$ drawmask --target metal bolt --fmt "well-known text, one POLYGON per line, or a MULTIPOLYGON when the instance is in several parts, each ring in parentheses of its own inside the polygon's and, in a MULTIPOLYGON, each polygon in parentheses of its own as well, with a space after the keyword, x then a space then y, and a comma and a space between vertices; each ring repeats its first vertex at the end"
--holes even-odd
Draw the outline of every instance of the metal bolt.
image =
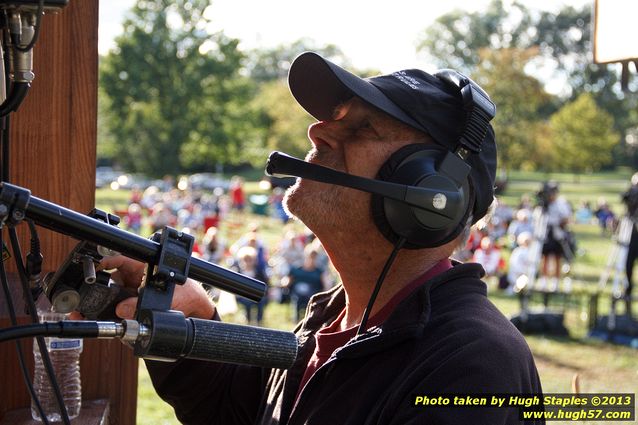
POLYGON ((14 220, 21 220, 25 217, 22 211, 18 210, 15 211, 14 211, 12 215, 14 220))
POLYGON ((175 274, 172 270, 169 274, 169 275, 171 278, 175 277, 175 274))

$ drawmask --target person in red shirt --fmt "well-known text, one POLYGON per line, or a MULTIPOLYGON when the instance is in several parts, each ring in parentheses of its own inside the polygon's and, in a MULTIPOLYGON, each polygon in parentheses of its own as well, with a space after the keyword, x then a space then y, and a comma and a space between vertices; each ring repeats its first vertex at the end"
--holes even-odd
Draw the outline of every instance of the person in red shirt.
POLYGON ((482 265, 486 272, 487 276, 499 276, 504 271, 505 263, 500 249, 489 236, 486 236, 481 239, 480 247, 474 252, 473 261, 482 265))
POLYGON ((231 180, 230 187, 229 189, 231 198, 232 208, 242 212, 245 206, 245 195, 243 185, 244 183, 242 178, 238 176, 234 176, 231 180))

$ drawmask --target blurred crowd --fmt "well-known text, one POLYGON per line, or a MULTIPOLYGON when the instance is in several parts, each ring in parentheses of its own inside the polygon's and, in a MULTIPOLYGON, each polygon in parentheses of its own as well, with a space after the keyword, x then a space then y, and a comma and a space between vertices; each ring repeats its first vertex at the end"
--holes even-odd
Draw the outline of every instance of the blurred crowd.
MULTIPOLYGON (((220 314, 243 310, 248 323, 262 324, 265 305, 269 302, 290 303, 291 318, 296 321, 302 316, 311 296, 317 292, 328 289, 335 284, 336 276, 320 243, 307 229, 299 229, 300 223, 290 223, 282 205, 284 191, 280 188, 272 189, 270 196, 261 195, 257 206, 249 202, 243 187, 244 183, 240 177, 234 177, 226 190, 220 187, 212 190, 174 190, 164 191, 152 186, 143 191, 133 188, 127 210, 119 212, 127 229, 137 233, 144 231, 153 233, 167 226, 178 228, 193 235, 196 241, 193 254, 213 263, 232 269, 267 283, 269 295, 257 304, 227 293, 216 293, 220 314), (278 240, 265 240, 257 223, 248 223, 253 216, 244 213, 250 208, 262 215, 267 211, 284 227, 278 240), (233 231, 233 227, 241 228, 241 234, 233 231)), ((572 228, 573 223, 597 224, 604 235, 612 235, 620 219, 604 199, 598 200, 595 210, 586 200, 575 207, 560 195, 559 186, 552 182, 545 182, 535 198, 523 196, 514 208, 497 200, 491 213, 473 227, 466 245, 458 250, 455 256, 459 261, 474 261, 483 265, 489 281, 493 281, 497 287, 510 293, 518 292, 533 273, 538 289, 571 291, 571 280, 568 276, 576 251, 576 242, 572 228)))
POLYGON ((512 207, 498 200, 495 204, 492 212, 474 227, 467 244, 458 253, 458 259, 462 261, 473 261, 482 264, 486 272, 488 280, 494 280, 499 288, 511 293, 523 290, 532 280, 535 289, 550 291, 571 291, 572 280, 569 275, 572 263, 578 253, 576 240, 573 230, 573 224, 590 224, 599 226, 602 236, 611 237, 618 226, 621 214, 614 213, 606 200, 601 198, 597 202, 597 207, 593 209, 590 202, 584 200, 576 207, 560 194, 559 185, 550 181, 544 183, 536 195, 536 200, 525 194, 516 206, 512 207))
POLYGON ((247 322, 258 325, 263 322, 265 304, 272 302, 290 304, 291 320, 297 321, 303 316, 310 297, 315 293, 328 289, 335 284, 335 276, 323 247, 311 232, 297 223, 289 223, 282 206, 283 190, 277 187, 264 201, 261 196, 256 204, 249 202, 240 177, 233 177, 227 190, 220 187, 212 190, 175 190, 163 191, 153 185, 143 191, 132 188, 127 210, 115 212, 121 217, 125 228, 136 233, 154 233, 167 226, 177 228, 192 235, 196 239, 192 254, 208 261, 250 276, 267 284, 267 295, 258 303, 227 293, 213 290, 212 295, 217 299, 218 311, 222 314, 244 311, 247 322), (246 214, 250 207, 260 215, 268 211, 284 228, 279 241, 266 241, 258 223, 249 221, 256 216, 246 214))

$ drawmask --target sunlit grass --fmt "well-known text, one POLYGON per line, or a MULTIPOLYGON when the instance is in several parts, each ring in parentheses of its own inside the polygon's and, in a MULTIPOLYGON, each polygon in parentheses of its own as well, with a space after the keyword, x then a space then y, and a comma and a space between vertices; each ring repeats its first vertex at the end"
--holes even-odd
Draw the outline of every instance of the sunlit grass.
POLYGON ((172 407, 159 398, 154 389, 144 362, 142 361, 139 368, 138 375, 138 393, 137 414, 136 423, 142 425, 171 425, 180 423, 175 417, 172 407))

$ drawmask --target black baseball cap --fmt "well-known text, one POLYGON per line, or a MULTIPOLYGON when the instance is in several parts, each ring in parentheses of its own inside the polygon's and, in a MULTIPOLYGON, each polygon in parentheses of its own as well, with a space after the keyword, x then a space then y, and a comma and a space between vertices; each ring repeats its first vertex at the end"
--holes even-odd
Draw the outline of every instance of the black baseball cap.
MULTIPOLYGON (((310 114, 318 120, 327 120, 331 119, 336 106, 356 96, 400 121, 414 128, 429 134, 436 143, 452 151, 458 147, 460 138, 466 127, 467 115, 459 88, 440 78, 417 69, 410 69, 368 78, 360 78, 313 52, 305 52, 298 56, 291 65, 288 80, 290 89, 297 102, 310 114)), ((485 215, 494 198, 494 185, 496 174, 496 148, 494 130, 488 123, 486 134, 480 146, 480 152, 470 154, 466 160, 472 167, 470 175, 475 196, 473 215, 473 222, 477 221, 485 215)))

